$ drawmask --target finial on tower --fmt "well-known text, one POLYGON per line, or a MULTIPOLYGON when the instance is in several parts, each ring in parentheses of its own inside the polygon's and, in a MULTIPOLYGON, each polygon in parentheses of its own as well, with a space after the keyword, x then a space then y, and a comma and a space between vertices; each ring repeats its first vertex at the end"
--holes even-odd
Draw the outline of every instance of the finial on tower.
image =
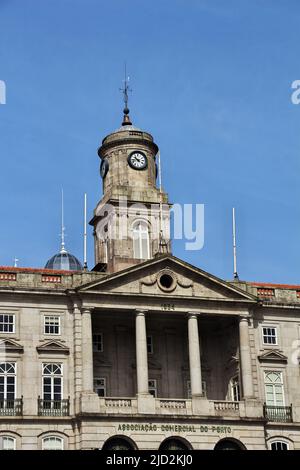
POLYGON ((61 248, 60 253, 65 253, 67 252, 65 248, 65 235, 64 216, 64 197, 63 188, 61 191, 61 248))
POLYGON ((124 114, 123 119, 122 126, 128 125, 132 125, 129 114, 128 101, 128 92, 130 92, 132 91, 130 87, 129 86, 129 77, 127 76, 126 61, 125 64, 125 71, 124 88, 120 88, 120 92, 121 90, 123 94, 124 104, 125 105, 123 111, 124 114))

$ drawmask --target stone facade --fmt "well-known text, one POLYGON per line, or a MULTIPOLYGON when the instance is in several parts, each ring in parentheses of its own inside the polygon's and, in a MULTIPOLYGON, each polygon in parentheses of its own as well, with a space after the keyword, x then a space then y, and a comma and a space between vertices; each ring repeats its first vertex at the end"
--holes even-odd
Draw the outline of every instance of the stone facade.
POLYGON ((68 449, 208 449, 233 447, 252 450, 275 447, 300 450, 300 380, 299 371, 300 319, 300 286, 275 285, 222 280, 170 255, 169 207, 168 196, 156 187, 155 164, 157 148, 150 134, 126 125, 103 140, 99 153, 102 160, 107 159, 109 168, 104 177, 104 195, 96 209, 91 223, 95 230, 95 254, 96 266, 93 271, 61 271, 0 267, 0 446, 21 449, 61 448, 68 449), (147 221, 150 227, 149 258, 135 257, 134 240, 129 233, 136 219, 147 221), (143 172, 128 167, 128 155, 137 149, 148 157, 148 166, 143 172), (137 202, 154 206, 154 219, 163 218, 167 225, 153 227, 143 210, 134 211, 132 205, 137 202), (127 237, 121 240, 111 240, 110 224, 122 225, 124 218, 129 221, 127 237), (106 202, 118 208, 102 223, 107 214, 101 211, 106 202), (122 197, 130 202, 123 211, 114 204, 122 197))

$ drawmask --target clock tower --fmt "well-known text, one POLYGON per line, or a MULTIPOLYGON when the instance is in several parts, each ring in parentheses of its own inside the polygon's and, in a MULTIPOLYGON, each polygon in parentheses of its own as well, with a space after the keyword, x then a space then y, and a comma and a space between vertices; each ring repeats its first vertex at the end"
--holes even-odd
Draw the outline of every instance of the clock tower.
POLYGON ((157 184, 159 173, 159 165, 158 148, 150 134, 132 125, 127 104, 128 94, 128 86, 125 80, 125 104, 123 120, 121 127, 104 138, 98 152, 100 159, 100 171, 103 187, 103 196, 94 211, 94 216, 89 223, 94 227, 95 269, 109 272, 116 272, 149 259, 162 253, 168 253, 170 249, 170 205, 168 201, 168 195, 157 184))

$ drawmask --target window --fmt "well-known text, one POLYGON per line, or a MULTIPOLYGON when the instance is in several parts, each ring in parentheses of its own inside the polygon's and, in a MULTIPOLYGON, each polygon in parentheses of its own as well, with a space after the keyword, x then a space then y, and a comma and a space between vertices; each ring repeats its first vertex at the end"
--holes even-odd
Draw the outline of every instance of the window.
POLYGON ((230 384, 231 400, 234 401, 240 401, 240 389, 239 378, 240 377, 236 376, 231 379, 230 384))
POLYGON ((106 395, 106 379, 104 378, 95 378, 94 381, 94 389, 96 393, 97 393, 99 397, 105 397, 106 395))
POLYGON ((12 407, 13 403, 8 403, 14 401, 15 397, 16 389, 16 364, 14 363, 2 362, 4 363, 0 363, 0 408, 12 407))
POLYGON ((97 334, 93 334, 93 351, 96 352, 103 352, 103 337, 102 333, 95 333, 97 334))
POLYGON ((147 336, 147 350, 148 354, 153 354, 153 341, 152 336, 147 336))
POLYGON ((0 450, 16 450, 16 439, 10 436, 0 436, 0 450))
POLYGON ((263 344, 266 344, 277 345, 277 328, 272 326, 266 326, 268 327, 263 327, 262 331, 263 333, 263 344))
POLYGON ((58 316, 44 316, 44 334, 55 335, 59 335, 60 333, 60 317, 58 316))
POLYGON ((157 381, 154 379, 150 379, 148 382, 148 387, 149 393, 155 397, 157 396, 157 381))
POLYGON ((265 382, 266 404, 269 406, 284 406, 284 393, 283 384, 282 373, 278 371, 272 371, 268 372, 265 372, 265 382))
POLYGON ((63 438, 55 436, 49 436, 42 439, 42 450, 63 450, 63 438))
POLYGON ((277 440, 278 441, 275 441, 271 442, 270 447, 271 450, 289 450, 288 442, 287 444, 286 442, 277 440))
MULTIPOLYGON (((62 401, 62 380, 63 376, 62 371, 62 364, 47 363, 49 364, 43 364, 43 397, 44 401, 62 401)), ((44 403, 44 408, 46 407, 46 403, 44 403)))
MULTIPOLYGON (((192 398, 191 386, 191 382, 189 379, 186 383, 187 391, 187 398, 190 399, 192 398)), ((206 381, 202 381, 202 395, 206 397, 207 395, 207 390, 206 381)))
POLYGON ((133 230, 133 243, 134 259, 150 259, 149 231, 148 226, 145 222, 139 221, 134 225, 133 230))
POLYGON ((15 331, 15 315, 1 314, 0 315, 0 333, 14 333, 15 331))

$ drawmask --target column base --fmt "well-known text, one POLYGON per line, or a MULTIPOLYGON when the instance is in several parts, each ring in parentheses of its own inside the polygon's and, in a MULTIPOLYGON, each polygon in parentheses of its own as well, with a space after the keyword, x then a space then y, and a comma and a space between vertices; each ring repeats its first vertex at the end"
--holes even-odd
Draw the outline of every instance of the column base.
POLYGON ((192 411, 193 415, 207 415, 207 417, 210 413, 210 409, 209 402, 206 397, 204 397, 201 395, 193 395, 192 398, 192 411))
POLYGON ((82 392, 81 397, 81 412, 84 413, 100 413, 100 400, 98 395, 94 392, 82 392))
POLYGON ((137 394, 137 403, 138 413, 145 414, 155 414, 156 411, 155 406, 155 399, 151 394, 147 393, 143 394, 137 394))
POLYGON ((245 410, 245 415, 246 417, 255 418, 262 418, 263 416, 263 403, 261 400, 254 398, 250 397, 248 398, 244 398, 245 410))

